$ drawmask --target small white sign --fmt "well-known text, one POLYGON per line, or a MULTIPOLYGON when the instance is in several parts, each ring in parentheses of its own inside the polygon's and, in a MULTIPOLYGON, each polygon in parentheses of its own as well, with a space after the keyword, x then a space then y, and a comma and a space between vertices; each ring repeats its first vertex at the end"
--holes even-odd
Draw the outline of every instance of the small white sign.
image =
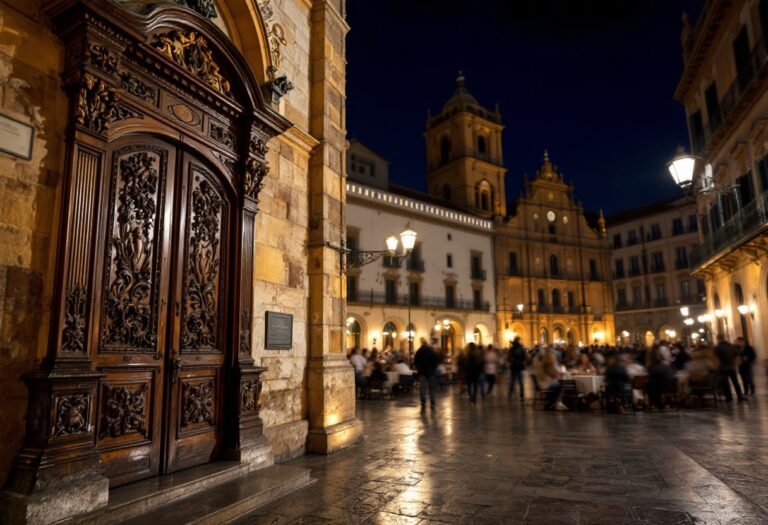
POLYGON ((33 126, 2 114, 0 114, 0 151, 7 153, 26 160, 30 160, 32 155, 32 147, 35 131, 33 126))

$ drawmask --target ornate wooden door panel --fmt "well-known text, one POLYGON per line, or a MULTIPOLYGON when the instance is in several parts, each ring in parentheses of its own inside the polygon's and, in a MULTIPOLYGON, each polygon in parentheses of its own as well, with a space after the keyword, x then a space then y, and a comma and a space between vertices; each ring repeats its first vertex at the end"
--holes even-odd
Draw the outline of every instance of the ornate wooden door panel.
POLYGON ((230 199, 216 177, 189 154, 183 156, 179 198, 179 215, 181 227, 177 229, 176 269, 173 290, 176 307, 175 311, 171 360, 172 376, 169 386, 166 468, 168 472, 207 462, 218 454, 222 441, 224 369, 229 332, 227 325, 229 249, 232 208, 230 199))
POLYGON ((176 150, 165 142, 145 138, 119 142, 108 151, 109 179, 100 213, 102 218, 103 260, 97 270, 103 274, 102 285, 96 297, 97 350, 94 357, 94 367, 107 375, 100 381, 98 390, 97 445, 107 474, 114 485, 157 474, 161 470, 160 451, 162 431, 162 404, 168 285, 170 226, 176 157, 176 150))

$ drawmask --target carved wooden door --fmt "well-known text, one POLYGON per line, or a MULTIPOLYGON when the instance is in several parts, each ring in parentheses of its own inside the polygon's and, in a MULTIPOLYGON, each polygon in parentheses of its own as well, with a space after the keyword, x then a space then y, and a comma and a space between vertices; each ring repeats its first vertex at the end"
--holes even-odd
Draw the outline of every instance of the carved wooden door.
POLYGON ((213 173, 191 155, 155 138, 139 137, 117 143, 108 153, 109 177, 102 188, 103 202, 100 224, 103 259, 95 266, 103 271, 103 286, 96 300, 99 343, 93 366, 107 375, 99 383, 97 445, 112 486, 210 461, 216 456, 221 441, 223 374, 227 344, 227 310, 226 287, 230 215, 232 211, 229 199, 213 173))
POLYGON ((228 338, 227 322, 228 258, 229 228, 232 209, 226 193, 213 173, 187 152, 181 156, 177 204, 179 226, 176 231, 172 293, 174 306, 173 325, 171 331, 171 350, 168 355, 169 374, 167 403, 165 471, 170 472, 210 461, 218 454, 222 440, 224 369, 228 338))

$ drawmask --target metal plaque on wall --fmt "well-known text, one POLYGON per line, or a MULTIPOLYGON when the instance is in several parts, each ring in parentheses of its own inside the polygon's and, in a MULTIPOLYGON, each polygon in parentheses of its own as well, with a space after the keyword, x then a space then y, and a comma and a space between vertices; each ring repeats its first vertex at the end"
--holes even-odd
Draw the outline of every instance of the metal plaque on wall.
POLYGON ((32 147, 35 131, 33 126, 0 113, 0 151, 7 153, 25 160, 30 160, 32 155, 32 147))
POLYGON ((287 350, 292 348, 292 333, 293 315, 285 313, 266 311, 266 326, 265 349, 270 350, 287 350))

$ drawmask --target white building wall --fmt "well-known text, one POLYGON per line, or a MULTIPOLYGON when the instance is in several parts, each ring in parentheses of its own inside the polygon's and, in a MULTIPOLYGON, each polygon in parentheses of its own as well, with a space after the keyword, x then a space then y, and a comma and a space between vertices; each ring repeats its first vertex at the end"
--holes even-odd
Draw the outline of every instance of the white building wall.
POLYGON ((484 219, 353 182, 347 182, 346 230, 357 237, 357 250, 373 251, 386 249, 385 240, 391 234, 398 236, 408 224, 418 234, 417 241, 421 248, 421 257, 424 262, 424 272, 409 271, 405 260, 399 269, 386 268, 381 259, 360 268, 357 278, 358 301, 348 303, 348 315, 359 320, 364 337, 360 344, 371 348, 375 336, 381 349, 381 330, 386 322, 393 321, 401 333, 407 328, 407 308, 402 306, 375 304, 367 304, 366 294, 372 290, 381 295, 385 293, 385 281, 387 277, 396 277, 398 295, 409 294, 409 281, 420 281, 420 293, 422 300, 444 300, 446 281, 454 284, 456 305, 467 305, 473 302, 473 287, 482 287, 482 301, 490 306, 487 311, 479 311, 470 307, 448 309, 441 305, 411 307, 411 321, 415 327, 415 348, 420 337, 435 337, 434 325, 447 319, 454 325, 457 347, 463 347, 478 325, 483 333, 482 344, 496 343, 495 296, 493 261, 493 222, 484 219), (480 254, 485 280, 473 280, 471 273, 471 257, 473 253, 480 254), (452 254, 452 267, 448 268, 447 255, 452 254))

